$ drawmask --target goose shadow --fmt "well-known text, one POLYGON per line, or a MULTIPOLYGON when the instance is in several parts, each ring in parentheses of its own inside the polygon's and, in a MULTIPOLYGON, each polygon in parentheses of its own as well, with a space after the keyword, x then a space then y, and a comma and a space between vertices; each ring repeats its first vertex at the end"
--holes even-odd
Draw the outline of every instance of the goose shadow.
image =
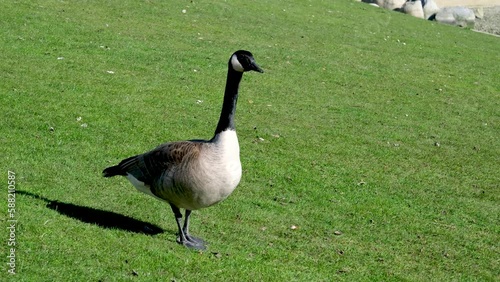
POLYGON ((15 194, 25 195, 46 202, 46 207, 68 217, 78 220, 85 223, 94 224, 100 227, 108 229, 117 229, 135 233, 143 234, 152 236, 165 232, 163 229, 156 225, 127 216, 113 212, 63 202, 46 198, 29 192, 17 190, 15 194))

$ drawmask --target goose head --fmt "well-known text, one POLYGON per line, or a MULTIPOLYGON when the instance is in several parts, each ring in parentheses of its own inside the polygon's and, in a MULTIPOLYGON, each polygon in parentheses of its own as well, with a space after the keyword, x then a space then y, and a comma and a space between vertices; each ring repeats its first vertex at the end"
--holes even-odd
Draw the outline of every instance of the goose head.
POLYGON ((238 50, 232 55, 229 61, 229 66, 235 71, 239 72, 256 71, 262 73, 264 72, 256 63, 254 58, 252 54, 248 51, 242 50, 238 50))

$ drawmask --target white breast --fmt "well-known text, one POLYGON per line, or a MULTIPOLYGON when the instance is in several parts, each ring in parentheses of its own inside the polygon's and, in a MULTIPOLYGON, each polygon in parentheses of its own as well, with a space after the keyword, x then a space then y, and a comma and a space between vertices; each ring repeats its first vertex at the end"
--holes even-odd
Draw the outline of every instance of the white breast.
POLYGON ((236 131, 232 130, 227 130, 218 134, 218 135, 214 141, 215 148, 214 152, 220 156, 220 161, 222 165, 230 168, 235 166, 236 173, 240 170, 239 176, 241 176, 241 166, 239 152, 239 144, 237 136, 236 131))
POLYGON ((199 187, 202 188, 198 190, 200 203, 202 205, 212 205, 224 199, 231 194, 238 184, 241 178, 242 172, 239 153, 239 144, 235 130, 226 130, 217 135, 210 145, 201 159, 200 171, 203 171, 203 177, 199 179, 199 187))

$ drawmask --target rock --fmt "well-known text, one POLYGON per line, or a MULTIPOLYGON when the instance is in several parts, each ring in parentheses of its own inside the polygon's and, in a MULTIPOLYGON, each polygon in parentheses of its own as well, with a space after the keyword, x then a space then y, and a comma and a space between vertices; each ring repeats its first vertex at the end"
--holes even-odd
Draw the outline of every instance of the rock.
POLYGON ((424 13, 421 0, 418 0, 414 1, 409 1, 404 4, 402 8, 404 13, 411 15, 415 17, 424 19, 424 13))
POLYGON ((474 11, 475 17, 478 19, 482 19, 484 16, 484 11, 483 7, 477 7, 479 8, 475 8, 474 11))
POLYGON ((378 3, 377 5, 377 0, 361 0, 361 2, 366 3, 372 6, 379 7, 378 3))
POLYGON ((434 0, 422 0, 422 4, 424 13, 424 18, 427 19, 431 18, 434 15, 439 11, 439 7, 438 6, 434 0))
POLYGON ((475 15, 473 10, 465 7, 445 7, 438 12, 435 17, 435 20, 442 23, 460 26, 463 27, 473 27, 475 20, 475 15))
POLYGON ((381 7, 391 10, 400 10, 403 6, 405 4, 406 0, 376 0, 376 3, 381 7))

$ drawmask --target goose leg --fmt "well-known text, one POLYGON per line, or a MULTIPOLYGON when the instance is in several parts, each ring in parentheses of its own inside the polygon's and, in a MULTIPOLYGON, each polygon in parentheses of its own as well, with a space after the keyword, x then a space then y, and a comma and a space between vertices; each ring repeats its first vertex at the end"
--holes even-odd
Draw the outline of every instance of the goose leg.
POLYGON ((183 227, 183 232, 187 240, 203 247, 203 249, 206 247, 204 246, 206 242, 203 239, 192 236, 189 233, 189 221, 192 210, 186 210, 185 215, 185 219, 183 227))
POLYGON ((187 247, 192 249, 201 250, 205 249, 203 242, 203 240, 193 237, 188 234, 189 222, 189 218, 191 211, 186 210, 186 219, 183 226, 181 226, 182 219, 182 215, 178 207, 171 204, 172 211, 173 211, 179 232, 179 236, 177 239, 177 243, 181 244, 187 247))

